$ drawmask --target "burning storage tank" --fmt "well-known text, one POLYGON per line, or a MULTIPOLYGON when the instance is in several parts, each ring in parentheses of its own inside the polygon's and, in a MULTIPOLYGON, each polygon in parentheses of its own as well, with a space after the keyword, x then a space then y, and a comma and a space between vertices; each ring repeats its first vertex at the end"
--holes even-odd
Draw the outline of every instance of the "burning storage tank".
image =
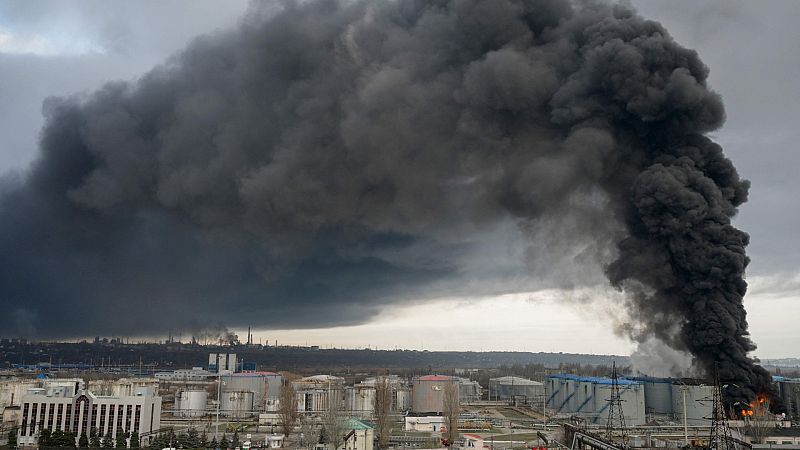
POLYGON ((677 382, 672 385, 672 407, 674 416, 677 421, 683 422, 684 400, 685 393, 686 422, 690 425, 708 425, 711 423, 713 404, 713 386, 700 384, 696 385, 686 384, 677 382))
POLYGON ((453 377, 438 375, 428 375, 419 377, 412 380, 412 406, 411 411, 415 413, 442 413, 444 408, 445 389, 448 383, 453 383, 457 392, 459 388, 459 383, 453 377))
POLYGON ((531 403, 535 401, 541 402, 541 399, 544 394, 544 384, 539 382, 519 377, 510 376, 491 378, 489 384, 489 400, 509 400, 521 403, 531 403))
MULTIPOLYGON (((583 377, 566 374, 549 375, 547 382, 548 387, 554 389, 549 397, 548 405, 558 413, 566 413, 583 417, 591 424, 604 424, 608 417, 609 406, 613 385, 612 379, 600 377, 583 377)), ((618 379, 617 383, 626 424, 633 425, 641 425, 645 423, 645 412, 644 385, 638 381, 623 379, 618 379)))
POLYGON ((175 399, 175 416, 180 417, 203 417, 206 413, 206 407, 208 395, 207 390, 187 389, 177 392, 175 399))
POLYGON ((223 415, 233 418, 245 418, 252 415, 253 409, 254 394, 249 391, 226 391, 222 393, 221 404, 221 411, 223 415))
POLYGON ((245 391, 253 393, 253 407, 256 412, 271 412, 277 410, 281 387, 283 383, 283 378, 280 374, 272 372, 249 372, 247 373, 238 373, 222 376, 221 379, 223 383, 222 390, 226 392, 245 391))

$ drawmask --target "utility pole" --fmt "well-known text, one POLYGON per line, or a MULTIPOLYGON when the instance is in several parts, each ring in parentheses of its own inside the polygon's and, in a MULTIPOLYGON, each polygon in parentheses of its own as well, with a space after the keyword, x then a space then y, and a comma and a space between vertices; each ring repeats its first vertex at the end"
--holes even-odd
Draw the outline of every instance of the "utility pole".
POLYGON ((622 447, 627 447, 627 442, 626 429, 624 417, 624 412, 622 408, 622 403, 619 387, 615 360, 612 364, 612 382, 611 395, 609 400, 607 425, 606 426, 606 438, 613 442, 615 428, 620 430, 620 439, 622 447))
POLYGON ((686 396, 687 394, 688 386, 682 384, 683 407, 683 411, 684 433, 684 445, 688 447, 689 442, 688 441, 688 428, 687 407, 686 396))
POLYGON ((709 440, 709 450, 735 450, 735 446, 732 440, 731 432, 726 420, 726 416, 722 399, 722 390, 718 370, 715 366, 714 379, 714 383, 711 432, 709 440))
POLYGON ((547 394, 546 386, 547 380, 547 371, 548 370, 544 369, 543 386, 543 403, 542 407, 543 421, 543 430, 546 431, 547 429, 546 425, 547 419, 546 411, 547 399, 548 401, 547 394))
POLYGON ((219 367, 219 357, 217 360, 218 388, 217 393, 216 418, 215 431, 214 439, 218 442, 218 434, 220 413, 221 399, 221 373, 219 367))

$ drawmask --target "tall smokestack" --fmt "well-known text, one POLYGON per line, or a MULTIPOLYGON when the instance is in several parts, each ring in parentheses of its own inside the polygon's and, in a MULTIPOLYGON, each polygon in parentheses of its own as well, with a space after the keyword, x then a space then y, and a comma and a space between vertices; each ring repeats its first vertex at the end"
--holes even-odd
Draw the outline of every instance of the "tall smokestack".
POLYGON ((718 365, 723 382, 734 381, 742 389, 726 391, 735 399, 748 400, 771 385, 768 373, 747 356, 755 347, 749 337, 744 307, 747 235, 730 224, 749 187, 707 133, 720 127, 725 116, 720 97, 706 86, 708 71, 695 52, 677 45, 660 24, 640 18, 627 6, 601 3, 548 0, 435 0, 355 1, 315 0, 302 2, 255 2, 238 29, 205 37, 134 83, 111 83, 91 95, 47 100, 40 156, 25 179, 6 178, 0 186, 0 295, 3 311, 0 329, 65 337, 119 330, 156 333, 178 318, 187 324, 212 315, 236 325, 255 322, 262 326, 313 327, 363 323, 391 303, 443 296, 486 295, 537 288, 597 286, 592 269, 603 266, 611 283, 627 295, 627 335, 636 340, 658 339, 674 349, 691 353, 701 369, 718 365), (148 303, 163 314, 142 320, 148 303))

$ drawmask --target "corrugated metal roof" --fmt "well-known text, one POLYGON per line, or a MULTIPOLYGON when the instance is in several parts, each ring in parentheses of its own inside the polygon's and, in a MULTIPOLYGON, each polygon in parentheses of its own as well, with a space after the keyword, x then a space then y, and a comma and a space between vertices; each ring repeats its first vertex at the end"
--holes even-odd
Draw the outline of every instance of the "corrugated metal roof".
POLYGON ((523 386, 525 385, 540 386, 544 385, 541 382, 535 381, 520 377, 508 376, 492 378, 491 377, 490 382, 498 384, 520 385, 523 386))
MULTIPOLYGON (((569 374, 554 374, 547 377, 550 379, 563 379, 583 382, 587 382, 604 385, 612 385, 612 379, 605 377, 594 377, 580 376, 569 374)), ((639 381, 630 380, 622 378, 617 379, 618 385, 642 385, 643 383, 639 381)))

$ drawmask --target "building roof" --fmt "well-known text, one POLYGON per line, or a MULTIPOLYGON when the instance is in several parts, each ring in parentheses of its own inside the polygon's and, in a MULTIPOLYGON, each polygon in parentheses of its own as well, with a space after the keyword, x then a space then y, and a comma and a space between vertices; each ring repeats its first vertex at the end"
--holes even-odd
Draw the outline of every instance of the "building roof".
POLYGON ((518 385, 523 386, 527 385, 532 386, 543 386, 543 383, 535 381, 520 377, 510 376, 506 376, 502 377, 492 378, 490 380, 491 383, 499 384, 518 385))
MULTIPOLYGON (((800 437, 800 428, 796 427, 792 427, 788 428, 784 427, 777 427, 766 430, 765 437, 800 437)), ((745 429, 745 434, 752 435, 752 429, 745 429)))
MULTIPOLYGON (((608 385, 612 385, 612 379, 605 377, 595 377, 579 376, 571 374, 554 374, 547 377, 550 379, 563 379, 583 382, 587 382, 595 384, 608 385)), ((642 385, 643 383, 639 381, 630 380, 622 378, 617 379, 617 385, 642 385)))
POLYGON ((234 377, 253 377, 276 376, 281 376, 278 373, 269 371, 258 371, 254 372, 248 372, 236 373, 230 374, 234 377))
POLYGON ((441 375, 427 375, 425 376, 421 376, 417 379, 420 381, 452 381, 453 377, 441 375))
POLYGON ((365 421, 359 420, 361 419, 352 418, 345 421, 345 426, 347 429, 358 430, 371 430, 375 428, 372 425, 365 421))

